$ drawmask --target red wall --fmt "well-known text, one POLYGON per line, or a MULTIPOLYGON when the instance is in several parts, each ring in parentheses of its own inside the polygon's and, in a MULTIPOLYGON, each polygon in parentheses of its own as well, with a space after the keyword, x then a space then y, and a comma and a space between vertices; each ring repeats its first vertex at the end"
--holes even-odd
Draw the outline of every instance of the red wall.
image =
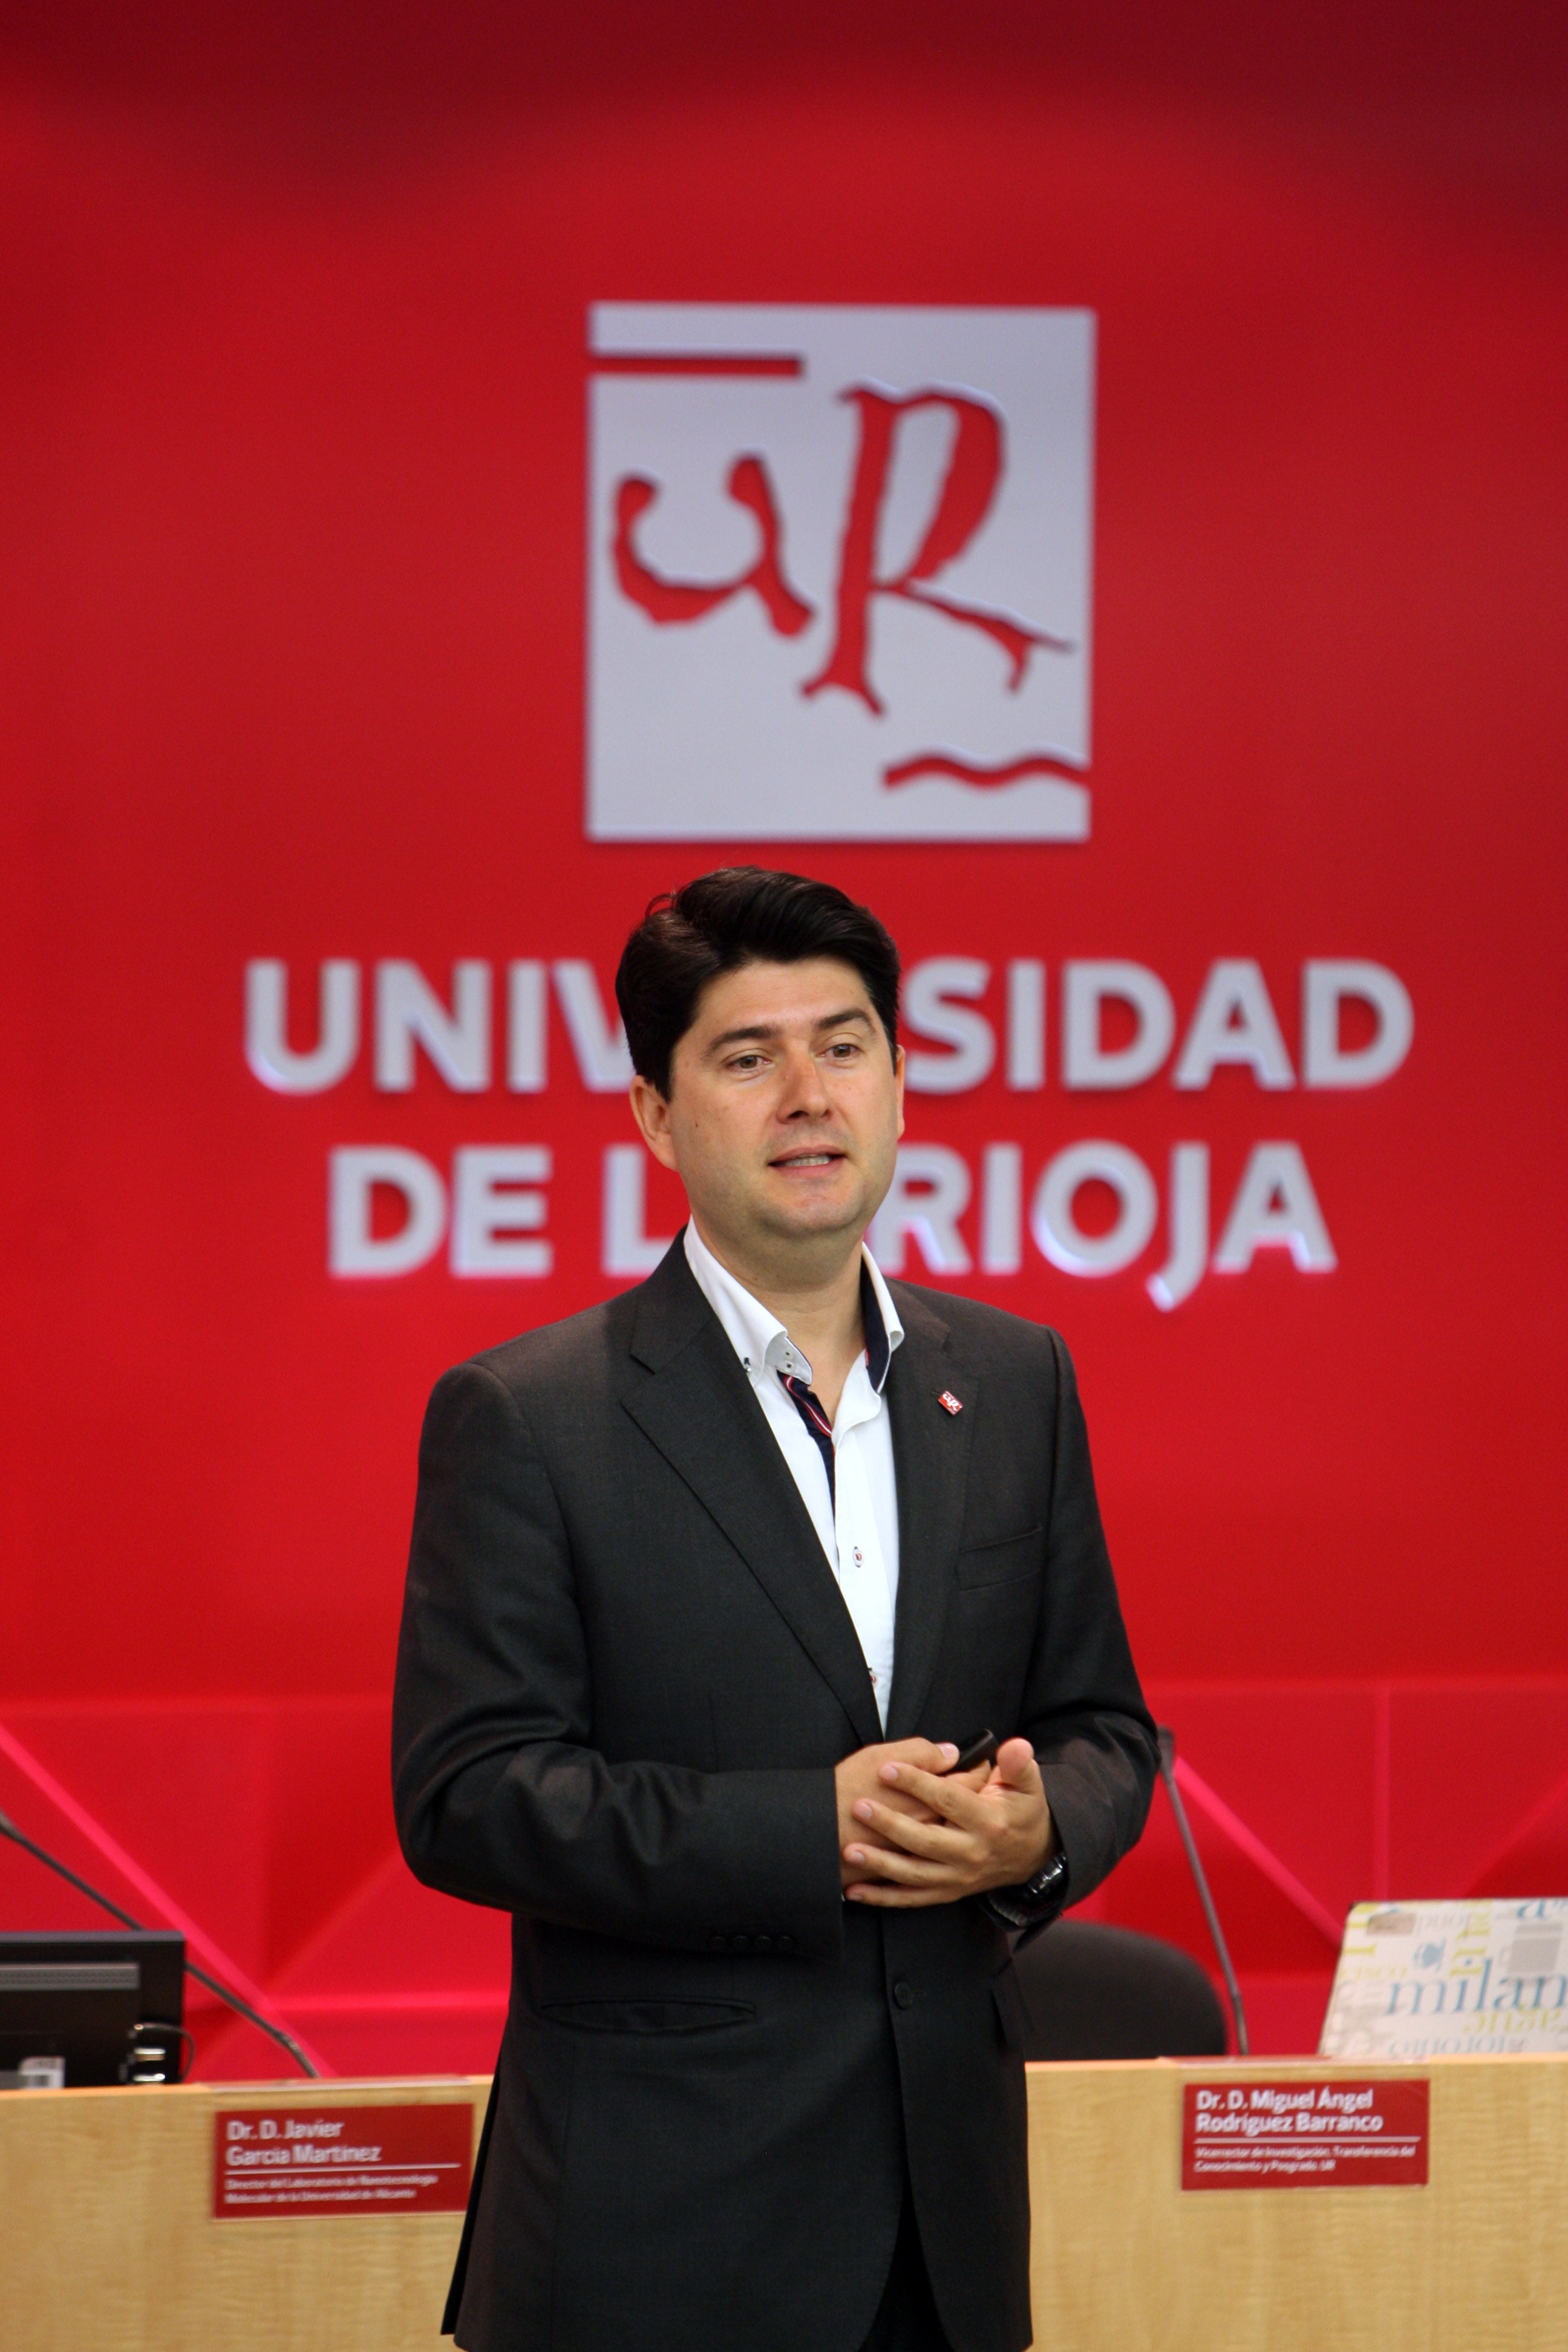
MULTIPOLYGON (((1325 1925, 1360 1896, 1561 1893, 1568 1880, 1568 1586, 1562 1576, 1565 331, 1563 62, 1507 17, 1475 60, 1396 20, 1279 53, 1215 15, 1184 50, 1152 12, 1117 54, 1064 50, 983 9, 965 41, 920 13, 836 49, 825 17, 760 18, 749 50, 692 15, 626 34, 592 9, 548 51, 482 14, 449 37, 340 20, 259 34, 165 15, 137 40, 79 15, 0 83, 1 701, 5 750, 2 1202, 14 1310, 5 1352, 0 1804, 147 1910, 174 1904, 341 2069, 488 2064, 504 1998, 503 1925, 415 1889, 395 1853, 385 1788, 386 1699, 422 1400, 449 1360, 601 1297, 601 1155, 629 1132, 623 1105, 584 1089, 556 1008, 546 1091, 376 1090, 367 1063, 310 1098, 268 1091, 244 1061, 243 967, 287 959, 305 1045, 321 959, 411 958, 445 991, 454 959, 590 959, 603 982, 648 895, 726 856, 727 845, 590 845, 583 828, 584 324, 591 300, 1085 306, 1099 315, 1091 839, 1076 845, 745 846, 829 876, 879 908, 907 955, 984 959, 997 1020, 1008 959, 1048 967, 1049 1083, 912 1097, 913 1139, 1022 1145, 1026 1184, 1067 1144, 1108 1136, 1139 1152, 1162 1187, 1174 1142, 1211 1146, 1217 1226, 1256 1143, 1300 1146, 1338 1262, 1306 1273, 1275 1247, 1163 1314, 1146 1293, 1165 1233, 1123 1274, 1076 1279, 1026 1243, 1023 1270, 963 1286, 1063 1328, 1079 1360, 1129 1622, 1151 1695, 1215 1803, 1199 1821, 1265 2048, 1311 2046, 1333 1957, 1325 1925), (1299 1076, 1301 965, 1363 957, 1397 972, 1415 1007, 1410 1055, 1378 1087, 1265 1090, 1237 1067, 1201 1089, 1067 1090, 1058 1060, 1063 963, 1111 956, 1159 972, 1184 1028, 1216 958, 1258 961, 1299 1076), (401 1144, 446 1171, 461 1145, 548 1143, 548 1278, 332 1280, 325 1260, 327 1153, 345 1144, 401 1144)), ((1146 1843, 1093 1907, 1204 1946, 1162 1801, 1146 1843)), ((0 1924, 87 1919, 26 1863, 0 1855, 0 1924)), ((200 2013, 204 2072, 269 2070, 256 2042, 200 2013)))

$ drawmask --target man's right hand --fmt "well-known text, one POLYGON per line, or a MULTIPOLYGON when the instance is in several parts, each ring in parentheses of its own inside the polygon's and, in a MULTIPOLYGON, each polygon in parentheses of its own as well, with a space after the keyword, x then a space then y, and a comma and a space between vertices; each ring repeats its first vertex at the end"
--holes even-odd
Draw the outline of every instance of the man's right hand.
MULTIPOLYGON (((933 1775, 947 1775, 960 1750, 952 1744, 913 1738, 866 1748, 850 1755, 835 1767, 841 1880, 846 1886, 864 1876, 864 1868, 846 1862, 844 1850, 851 1844, 885 1846, 890 1843, 854 1818, 853 1806, 863 1799, 928 1822, 935 1818, 919 1800, 883 1782, 879 1777, 882 1767, 890 1763, 909 1764, 933 1775)), ((988 1762, 964 1779, 978 1788, 991 1776, 988 1762)))

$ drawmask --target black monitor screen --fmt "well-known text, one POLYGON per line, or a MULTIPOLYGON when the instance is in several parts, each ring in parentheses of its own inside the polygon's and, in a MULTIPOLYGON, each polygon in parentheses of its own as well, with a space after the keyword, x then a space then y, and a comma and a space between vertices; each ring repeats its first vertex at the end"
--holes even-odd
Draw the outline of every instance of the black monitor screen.
POLYGON ((59 2083, 74 2086, 177 2078, 183 2007, 184 1938, 172 1932, 120 1930, 113 1932, 0 1933, 0 2083, 59 2083), (136 2032, 141 2026, 163 2028, 163 2034, 136 2032), (168 2053, 163 2065, 156 2055, 161 2045, 168 2053))

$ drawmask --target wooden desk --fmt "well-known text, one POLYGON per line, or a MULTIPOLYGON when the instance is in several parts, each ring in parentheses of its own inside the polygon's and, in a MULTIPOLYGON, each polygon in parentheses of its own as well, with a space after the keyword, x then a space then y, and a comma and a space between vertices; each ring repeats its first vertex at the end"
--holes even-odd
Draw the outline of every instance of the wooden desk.
MULTIPOLYGON (((1422 2068, 1338 2067, 1305 2061, 1226 2067, 1153 2063, 1033 2067, 1029 2083, 1035 2308, 1041 2352, 1563 2352, 1568 2344, 1568 2058, 1440 2060, 1422 2068), (1178 2181, 1182 2083, 1223 2075, 1226 2081, 1427 2076, 1431 2083, 1431 2177, 1427 2187, 1182 2191, 1178 2181)), ((211 2219, 214 2115, 271 2102, 357 2107, 459 2099, 470 2105, 476 2141, 488 2084, 470 2078, 369 2083, 0 2094, 0 2304, 10 2352, 433 2352, 459 2219, 445 2214, 337 2215, 217 2221, 211 2219)))
POLYGON ((341 2108, 465 2100, 472 2105, 475 2149, 489 2084, 475 2078, 309 2083, 297 2076, 282 2084, 0 2093, 0 2339, 11 2352, 437 2352, 441 2311, 462 2221, 459 2214, 341 2215, 216 2221, 213 2216, 215 2116, 270 2104, 341 2108))
POLYGON ((1444 2059, 1413 2067, 1281 2060, 1258 2065, 1100 2064, 1029 2069, 1033 2306, 1041 2352, 1568 2352, 1568 2055, 1533 2058, 1444 2059), (1183 2082, 1415 2079, 1430 2079, 1430 2175, 1427 2186, 1181 2190, 1179 2158, 1183 2082))

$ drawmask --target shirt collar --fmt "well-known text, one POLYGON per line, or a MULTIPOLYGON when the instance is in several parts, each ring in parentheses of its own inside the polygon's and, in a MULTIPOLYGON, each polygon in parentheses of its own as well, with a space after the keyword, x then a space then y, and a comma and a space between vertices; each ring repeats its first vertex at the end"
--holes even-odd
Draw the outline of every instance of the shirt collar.
MULTIPOLYGON (((790 1340, 785 1327, 724 1267, 702 1241, 693 1220, 688 1219, 683 1242, 689 1268, 742 1363, 754 1378, 767 1372, 780 1372, 810 1384, 813 1376, 808 1360, 790 1340)), ((860 1286, 868 1370, 873 1389, 880 1396, 893 1353, 903 1340, 904 1330, 884 1280, 868 1250, 862 1244, 860 1286)))

